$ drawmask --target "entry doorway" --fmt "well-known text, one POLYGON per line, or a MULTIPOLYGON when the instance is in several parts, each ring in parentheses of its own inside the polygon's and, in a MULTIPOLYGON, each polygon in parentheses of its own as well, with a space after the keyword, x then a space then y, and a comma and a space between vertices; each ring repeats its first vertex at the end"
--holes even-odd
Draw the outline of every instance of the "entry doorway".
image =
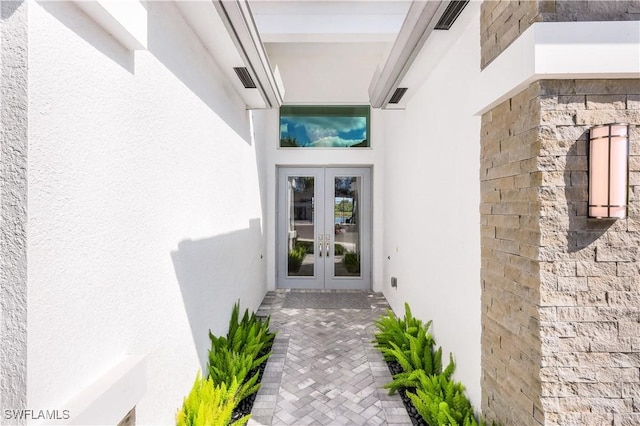
POLYGON ((301 168, 281 167, 278 174, 278 209, 277 252, 278 288, 319 289, 371 289, 371 168, 301 168))

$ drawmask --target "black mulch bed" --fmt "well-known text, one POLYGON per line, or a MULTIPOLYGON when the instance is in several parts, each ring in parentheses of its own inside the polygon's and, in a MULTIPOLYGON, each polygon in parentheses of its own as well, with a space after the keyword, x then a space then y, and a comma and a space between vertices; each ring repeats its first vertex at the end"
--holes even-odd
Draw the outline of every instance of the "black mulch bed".
MULTIPOLYGON (((417 411, 413 404, 411 400, 406 394, 406 390, 413 392, 415 392, 415 389, 409 388, 407 389, 400 389, 398 392, 400 395, 404 404, 408 414, 412 421, 413 425, 418 426, 429 426, 428 425, 417 411)), ((403 372, 401 365, 396 361, 386 361, 390 372, 392 376, 403 372)))
MULTIPOLYGON (((232 414, 232 418, 231 423, 251 413, 251 411, 257 395, 257 392, 250 395, 245 398, 237 405, 232 414)), ((261 383, 268 359, 255 369, 250 372, 247 377, 250 378, 258 371, 258 378, 257 383, 261 383)), ((272 345, 268 347, 264 347, 258 355, 258 358, 264 356, 270 351, 271 351, 272 345)))

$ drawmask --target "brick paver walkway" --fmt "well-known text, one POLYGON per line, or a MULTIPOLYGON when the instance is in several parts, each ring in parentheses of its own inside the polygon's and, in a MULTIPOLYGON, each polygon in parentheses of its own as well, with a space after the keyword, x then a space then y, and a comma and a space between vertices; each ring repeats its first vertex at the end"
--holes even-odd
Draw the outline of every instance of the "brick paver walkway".
POLYGON ((271 315, 271 329, 278 332, 273 349, 273 354, 268 361, 261 387, 253 407, 250 425, 395 425, 411 426, 411 421, 398 394, 391 396, 381 386, 392 379, 380 352, 371 345, 375 328, 372 322, 384 314, 388 304, 380 293, 345 292, 340 295, 339 309, 327 308, 327 304, 336 299, 335 293, 328 299, 317 292, 279 290, 267 294, 257 315, 271 315), (305 300, 302 308, 284 308, 285 305, 300 306, 300 298, 305 300), (362 310, 362 298, 366 298, 369 308, 362 310), (295 302, 291 296, 287 305, 287 295, 295 292, 295 302), (350 303, 359 309, 349 307, 350 303))

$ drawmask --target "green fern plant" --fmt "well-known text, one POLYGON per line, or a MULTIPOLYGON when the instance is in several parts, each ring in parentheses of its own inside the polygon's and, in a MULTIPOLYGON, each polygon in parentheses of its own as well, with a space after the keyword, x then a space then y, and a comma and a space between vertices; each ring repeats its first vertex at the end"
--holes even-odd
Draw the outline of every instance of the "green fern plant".
POLYGON ((269 318, 263 320, 246 310, 242 318, 239 317, 239 300, 233 307, 227 335, 218 337, 209 332, 211 343, 208 366, 208 378, 204 378, 198 373, 192 389, 176 416, 177 426, 241 426, 247 423, 249 416, 245 416, 231 423, 234 410, 241 401, 258 390, 261 384, 257 383, 259 376, 258 368, 272 354, 268 350, 276 335, 269 331, 269 318))
POLYGON ((259 318, 253 312, 250 316, 247 308, 245 311, 241 321, 238 321, 239 313, 239 301, 234 306, 229 324, 229 330, 227 335, 227 339, 232 350, 257 355, 262 348, 270 344, 275 339, 275 333, 269 332, 269 328, 270 316, 263 320, 259 318))
POLYGON ((422 375, 431 376, 442 376, 449 380, 455 370, 455 362, 451 353, 449 363, 443 372, 441 360, 442 351, 439 347, 434 356, 431 348, 424 351, 425 355, 429 360, 417 368, 415 363, 411 363, 406 357, 403 357, 403 362, 398 361, 403 367, 404 372, 394 375, 392 381, 384 385, 384 388, 389 389, 389 394, 392 394, 401 389, 415 389, 421 387, 420 378, 422 375), (432 361, 435 357, 436 361, 432 361))
MULTIPOLYGON (((387 361, 396 361, 404 371, 395 375, 392 381, 384 386, 391 394, 399 390, 405 390, 418 412, 429 426, 450 425, 448 426, 487 426, 486 422, 482 419, 478 422, 474 415, 472 407, 464 392, 464 387, 461 383, 453 381, 452 376, 455 369, 455 364, 452 353, 447 367, 443 370, 441 346, 435 349, 435 341, 428 331, 431 325, 431 321, 424 323, 412 315, 408 304, 405 303, 405 318, 397 318, 391 310, 387 310, 387 314, 374 322, 378 330, 375 335, 374 345, 380 350, 387 361)), ((501 426, 493 422, 491 426, 501 426)))
POLYGON ((423 370, 416 370, 413 375, 416 380, 416 392, 406 392, 418 412, 429 426, 449 425, 478 426, 472 407, 464 392, 465 388, 460 382, 456 382, 444 374, 428 376, 423 370))
POLYGON ((416 336, 414 336, 405 331, 402 344, 406 349, 401 348, 396 341, 389 341, 389 346, 380 348, 386 358, 396 360, 403 367, 404 371, 409 372, 418 369, 423 369, 429 374, 440 374, 442 370, 442 349, 434 350, 435 342, 431 335, 427 331, 427 327, 431 324, 427 323, 428 325, 418 328, 416 336), (404 343, 408 343, 408 346, 404 343))
POLYGON ((193 387, 189 394, 184 400, 183 405, 176 415, 176 426, 242 426, 246 424, 249 419, 250 415, 245 416, 231 423, 233 410, 239 400, 237 393, 239 389, 238 381, 233 378, 228 386, 225 382, 215 384, 211 378, 203 379, 198 371, 193 387))
MULTIPOLYGON (((417 370, 422 370, 428 375, 437 375, 442 374, 442 348, 435 349, 435 341, 428 331, 431 325, 431 321, 424 323, 412 315, 409 305, 405 303, 405 316, 401 319, 397 318, 389 309, 386 316, 379 319, 375 324, 380 331, 376 334, 376 345, 382 353, 385 360, 398 362, 404 371, 395 375, 394 380, 385 386, 391 395, 402 388, 415 388, 415 380, 410 374, 417 370)), ((452 356, 450 356, 450 363, 446 370, 447 378, 451 376, 455 367, 452 356)))
MULTIPOLYGON (((270 318, 263 320, 259 318, 253 312, 250 316, 247 309, 239 322, 239 303, 235 303, 229 325, 229 330, 225 338, 222 336, 218 337, 209 332, 213 348, 219 349, 226 348, 234 352, 247 354, 255 358, 257 358, 263 348, 270 346, 275 337, 275 333, 269 332, 269 324, 270 318)), ((267 357, 261 357, 258 365, 264 361, 267 357)))
POLYGON ((234 379, 239 382, 238 401, 258 391, 261 385, 257 383, 258 377, 257 368, 271 356, 271 351, 266 352, 266 348, 270 346, 276 334, 269 331, 269 318, 263 321, 253 313, 250 315, 247 309, 240 320, 239 311, 239 301, 233 308, 226 337, 217 337, 210 332, 211 346, 209 353, 208 372, 214 383, 229 383, 234 379))
POLYGON ((431 320, 426 324, 412 315, 408 303, 405 303, 405 314, 404 318, 396 317, 392 310, 387 309, 387 315, 382 317, 375 322, 375 324, 379 331, 375 335, 375 341, 376 345, 383 353, 386 361, 394 358, 385 354, 383 349, 392 349, 391 342, 395 343, 402 351, 409 350, 409 344, 408 336, 417 337, 421 329, 428 329, 431 324, 431 320))
POLYGON ((238 396, 239 401, 258 391, 260 386, 257 382, 258 378, 258 372, 254 370, 264 361, 264 357, 257 359, 248 354, 235 352, 226 347, 218 348, 213 347, 209 353, 209 360, 208 367, 209 377, 215 383, 230 383, 235 380, 239 383, 238 396))

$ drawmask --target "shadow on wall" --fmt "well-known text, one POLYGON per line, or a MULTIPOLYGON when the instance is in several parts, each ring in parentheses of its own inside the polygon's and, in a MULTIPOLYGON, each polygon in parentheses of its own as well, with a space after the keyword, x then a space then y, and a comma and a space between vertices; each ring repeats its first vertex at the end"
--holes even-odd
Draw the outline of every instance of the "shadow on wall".
MULTIPOLYGON (((147 16, 147 50, 192 92, 241 137, 247 144, 251 144, 251 138, 246 107, 226 80, 216 63, 186 22, 173 2, 146 2, 147 16)), ((131 73, 135 75, 135 52, 128 49, 103 29, 72 2, 55 2, 42 0, 37 3, 61 23, 99 51, 131 73)), ((3 14, 11 14, 20 2, 2 2, 3 14)))
MULTIPOLYGON (((126 70, 133 74, 135 69, 134 52, 125 47, 108 33, 100 28, 95 22, 72 2, 66 2, 42 0, 37 3, 61 23, 76 34, 82 38, 96 49, 126 70)), ((2 2, 10 4, 14 2, 2 2)))
MULTIPOLYGON (((255 163, 258 176, 258 181, 261 205, 261 212, 267 212, 267 195, 268 191, 267 164, 263 159, 268 157, 267 156, 265 148, 267 145, 263 139, 256 138, 255 142, 255 163)), ((265 110, 257 112, 255 110, 250 112, 252 123, 252 129, 254 137, 257 133, 263 136, 268 133, 270 128, 267 126, 265 121, 272 117, 271 112, 273 111, 265 110), (254 130, 259 128, 258 133, 254 130)))
POLYGON ((249 228, 197 241, 186 240, 178 244, 178 250, 171 253, 172 259, 202 370, 206 371, 208 352, 210 348, 209 329, 216 335, 226 334, 228 323, 234 303, 239 299, 242 309, 256 310, 266 293, 266 285, 263 259, 261 259, 263 249, 260 219, 252 219, 249 223, 249 228))
POLYGON ((237 96, 233 88, 227 82, 221 71, 208 52, 186 22, 173 2, 147 2, 148 22, 148 50, 168 69, 244 140, 247 144, 251 144, 248 113, 244 104, 237 96))
POLYGON ((4 20, 10 18, 17 9, 22 5, 24 1, 20 0, 16 0, 14 1, 6 2, 1 2, 0 5, 1 10, 0 13, 0 19, 4 20))
POLYGON ((587 247, 596 241, 614 224, 616 220, 598 220, 588 219, 588 172, 586 167, 574 167, 570 164, 586 164, 586 161, 579 161, 579 159, 587 160, 588 138, 588 130, 570 147, 566 157, 566 167, 564 173, 564 188, 569 220, 569 227, 567 231, 567 252, 571 253, 579 251, 587 247))

